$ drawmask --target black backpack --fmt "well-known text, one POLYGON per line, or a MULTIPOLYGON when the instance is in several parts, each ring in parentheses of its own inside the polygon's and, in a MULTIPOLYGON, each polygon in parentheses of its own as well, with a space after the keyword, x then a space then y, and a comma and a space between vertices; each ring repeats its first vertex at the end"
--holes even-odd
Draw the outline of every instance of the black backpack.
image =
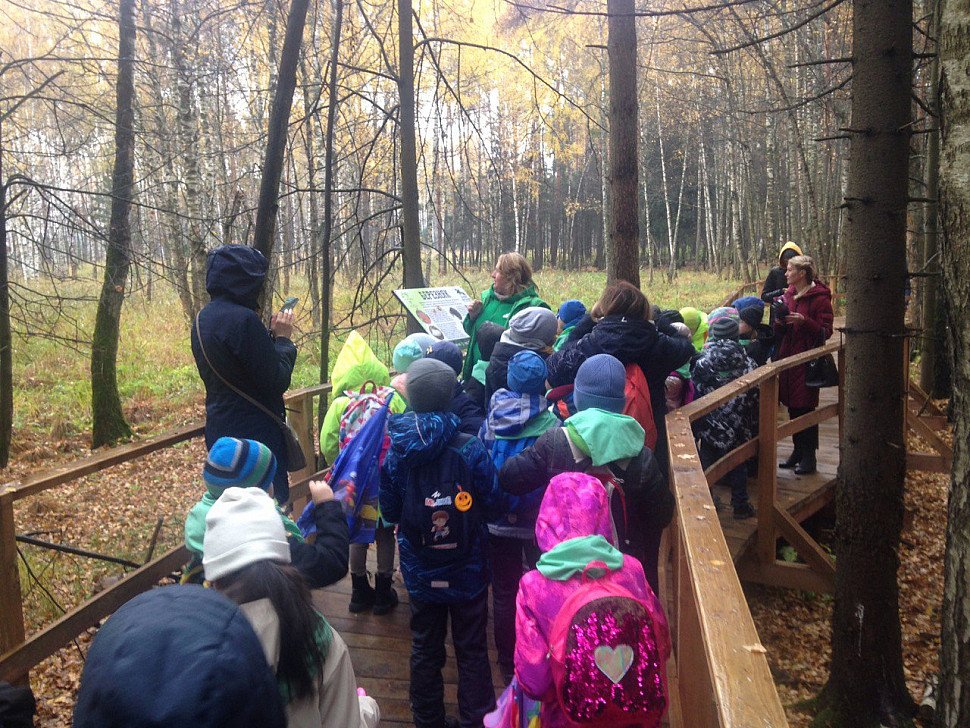
POLYGON ((473 479, 461 451, 473 436, 458 432, 434 461, 410 468, 408 475, 399 527, 415 550, 431 569, 466 559, 481 526, 480 508, 467 488, 473 479))

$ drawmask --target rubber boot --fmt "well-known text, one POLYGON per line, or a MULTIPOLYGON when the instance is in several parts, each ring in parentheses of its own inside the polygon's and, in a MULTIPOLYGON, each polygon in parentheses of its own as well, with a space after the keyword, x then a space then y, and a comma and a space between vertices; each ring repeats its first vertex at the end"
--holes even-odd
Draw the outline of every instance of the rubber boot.
POLYGON ((816 457, 815 451, 811 450, 802 456, 794 470, 795 474, 800 475, 806 475, 815 473, 817 468, 816 457))
POLYGON ((787 460, 780 462, 778 467, 782 469, 794 469, 800 461, 802 456, 798 448, 795 448, 789 456, 787 460))
POLYGON ((376 586, 375 591, 375 599, 372 612, 376 615, 383 615, 389 613, 392 609, 398 605, 399 601, 397 594, 393 587, 392 576, 388 575, 377 574, 375 581, 376 586))
POLYGON ((360 575, 352 574, 352 591, 351 600, 349 604, 349 611, 352 613, 358 613, 366 611, 373 607, 375 603, 375 589, 370 586, 367 574, 360 575))

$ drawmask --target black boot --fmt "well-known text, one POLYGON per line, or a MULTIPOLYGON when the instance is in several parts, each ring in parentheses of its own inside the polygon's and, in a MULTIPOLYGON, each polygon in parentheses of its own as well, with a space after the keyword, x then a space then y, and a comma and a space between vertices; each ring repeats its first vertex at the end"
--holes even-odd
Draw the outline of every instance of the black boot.
POLYGON ((815 451, 812 450, 803 455, 794 469, 795 474, 800 475, 806 475, 815 473, 817 468, 815 451))
POLYGON ((794 469, 801 459, 801 454, 798 448, 796 447, 789 456, 788 459, 779 463, 779 468, 784 469, 794 469))
POLYGON ((375 603, 375 589, 370 586, 367 574, 360 575, 352 574, 352 592, 349 610, 352 613, 359 613, 371 609, 375 603))
POLYGON ((383 615, 388 613, 399 604, 399 600, 393 586, 391 575, 387 575, 377 574, 375 581, 376 585, 375 592, 375 599, 373 605, 373 613, 376 615, 383 615))

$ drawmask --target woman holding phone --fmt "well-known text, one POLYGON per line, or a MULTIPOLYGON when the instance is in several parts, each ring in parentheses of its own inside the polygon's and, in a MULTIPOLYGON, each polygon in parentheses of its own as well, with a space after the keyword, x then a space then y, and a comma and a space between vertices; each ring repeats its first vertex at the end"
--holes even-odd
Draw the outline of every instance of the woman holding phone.
POLYGON ((226 245, 213 250, 208 257, 206 287, 211 299, 194 320, 191 333, 191 345, 196 364, 206 389, 206 411, 205 438, 207 449, 223 436, 256 440, 266 445, 275 455, 278 465, 274 482, 275 497, 282 504, 288 501, 287 455, 281 421, 285 421, 283 395, 289 387, 297 350, 291 339, 295 299, 288 299, 283 309, 273 315, 268 330, 257 313, 258 298, 264 284, 268 266, 266 258, 256 249, 240 245, 226 245))

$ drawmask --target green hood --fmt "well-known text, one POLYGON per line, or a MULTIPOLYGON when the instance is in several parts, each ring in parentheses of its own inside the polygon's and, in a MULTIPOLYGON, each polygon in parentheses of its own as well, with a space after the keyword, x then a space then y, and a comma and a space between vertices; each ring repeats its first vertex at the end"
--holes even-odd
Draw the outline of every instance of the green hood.
POLYGON ((707 315, 698 309, 693 307, 687 307, 680 309, 681 316, 692 334, 692 342, 696 351, 700 352, 704 345, 707 335, 708 330, 707 315))
MULTIPOLYGON (((201 557, 203 550, 203 543, 205 531, 205 521, 207 513, 222 493, 224 489, 207 488, 202 498, 190 510, 185 523, 185 546, 193 554, 201 557)), ((277 511, 281 518, 289 539, 293 539, 300 543, 305 542, 302 534, 296 523, 283 513, 278 504, 274 501, 277 511)))
POLYGON ((359 389, 366 381, 371 381, 380 386, 389 386, 390 380, 388 368, 377 358, 367 343, 356 331, 352 331, 337 357, 331 376, 334 394, 339 395, 346 391, 359 389))
POLYGON ((574 445, 591 459, 594 467, 625 459, 636 457, 644 447, 645 434, 641 425, 632 417, 595 408, 590 408, 579 412, 564 421, 567 434, 574 445))
POLYGON ((475 363, 472 369, 471 377, 483 385, 486 383, 486 372, 489 362, 488 360, 480 360, 475 363))
MULTIPOLYGON (((581 574, 592 561, 602 561, 611 572, 621 569, 623 565, 623 555, 601 535, 571 538, 561 542, 540 557, 536 565, 537 570, 549 580, 564 581, 581 574)), ((604 573, 590 573, 595 578, 601 577, 604 573)))

